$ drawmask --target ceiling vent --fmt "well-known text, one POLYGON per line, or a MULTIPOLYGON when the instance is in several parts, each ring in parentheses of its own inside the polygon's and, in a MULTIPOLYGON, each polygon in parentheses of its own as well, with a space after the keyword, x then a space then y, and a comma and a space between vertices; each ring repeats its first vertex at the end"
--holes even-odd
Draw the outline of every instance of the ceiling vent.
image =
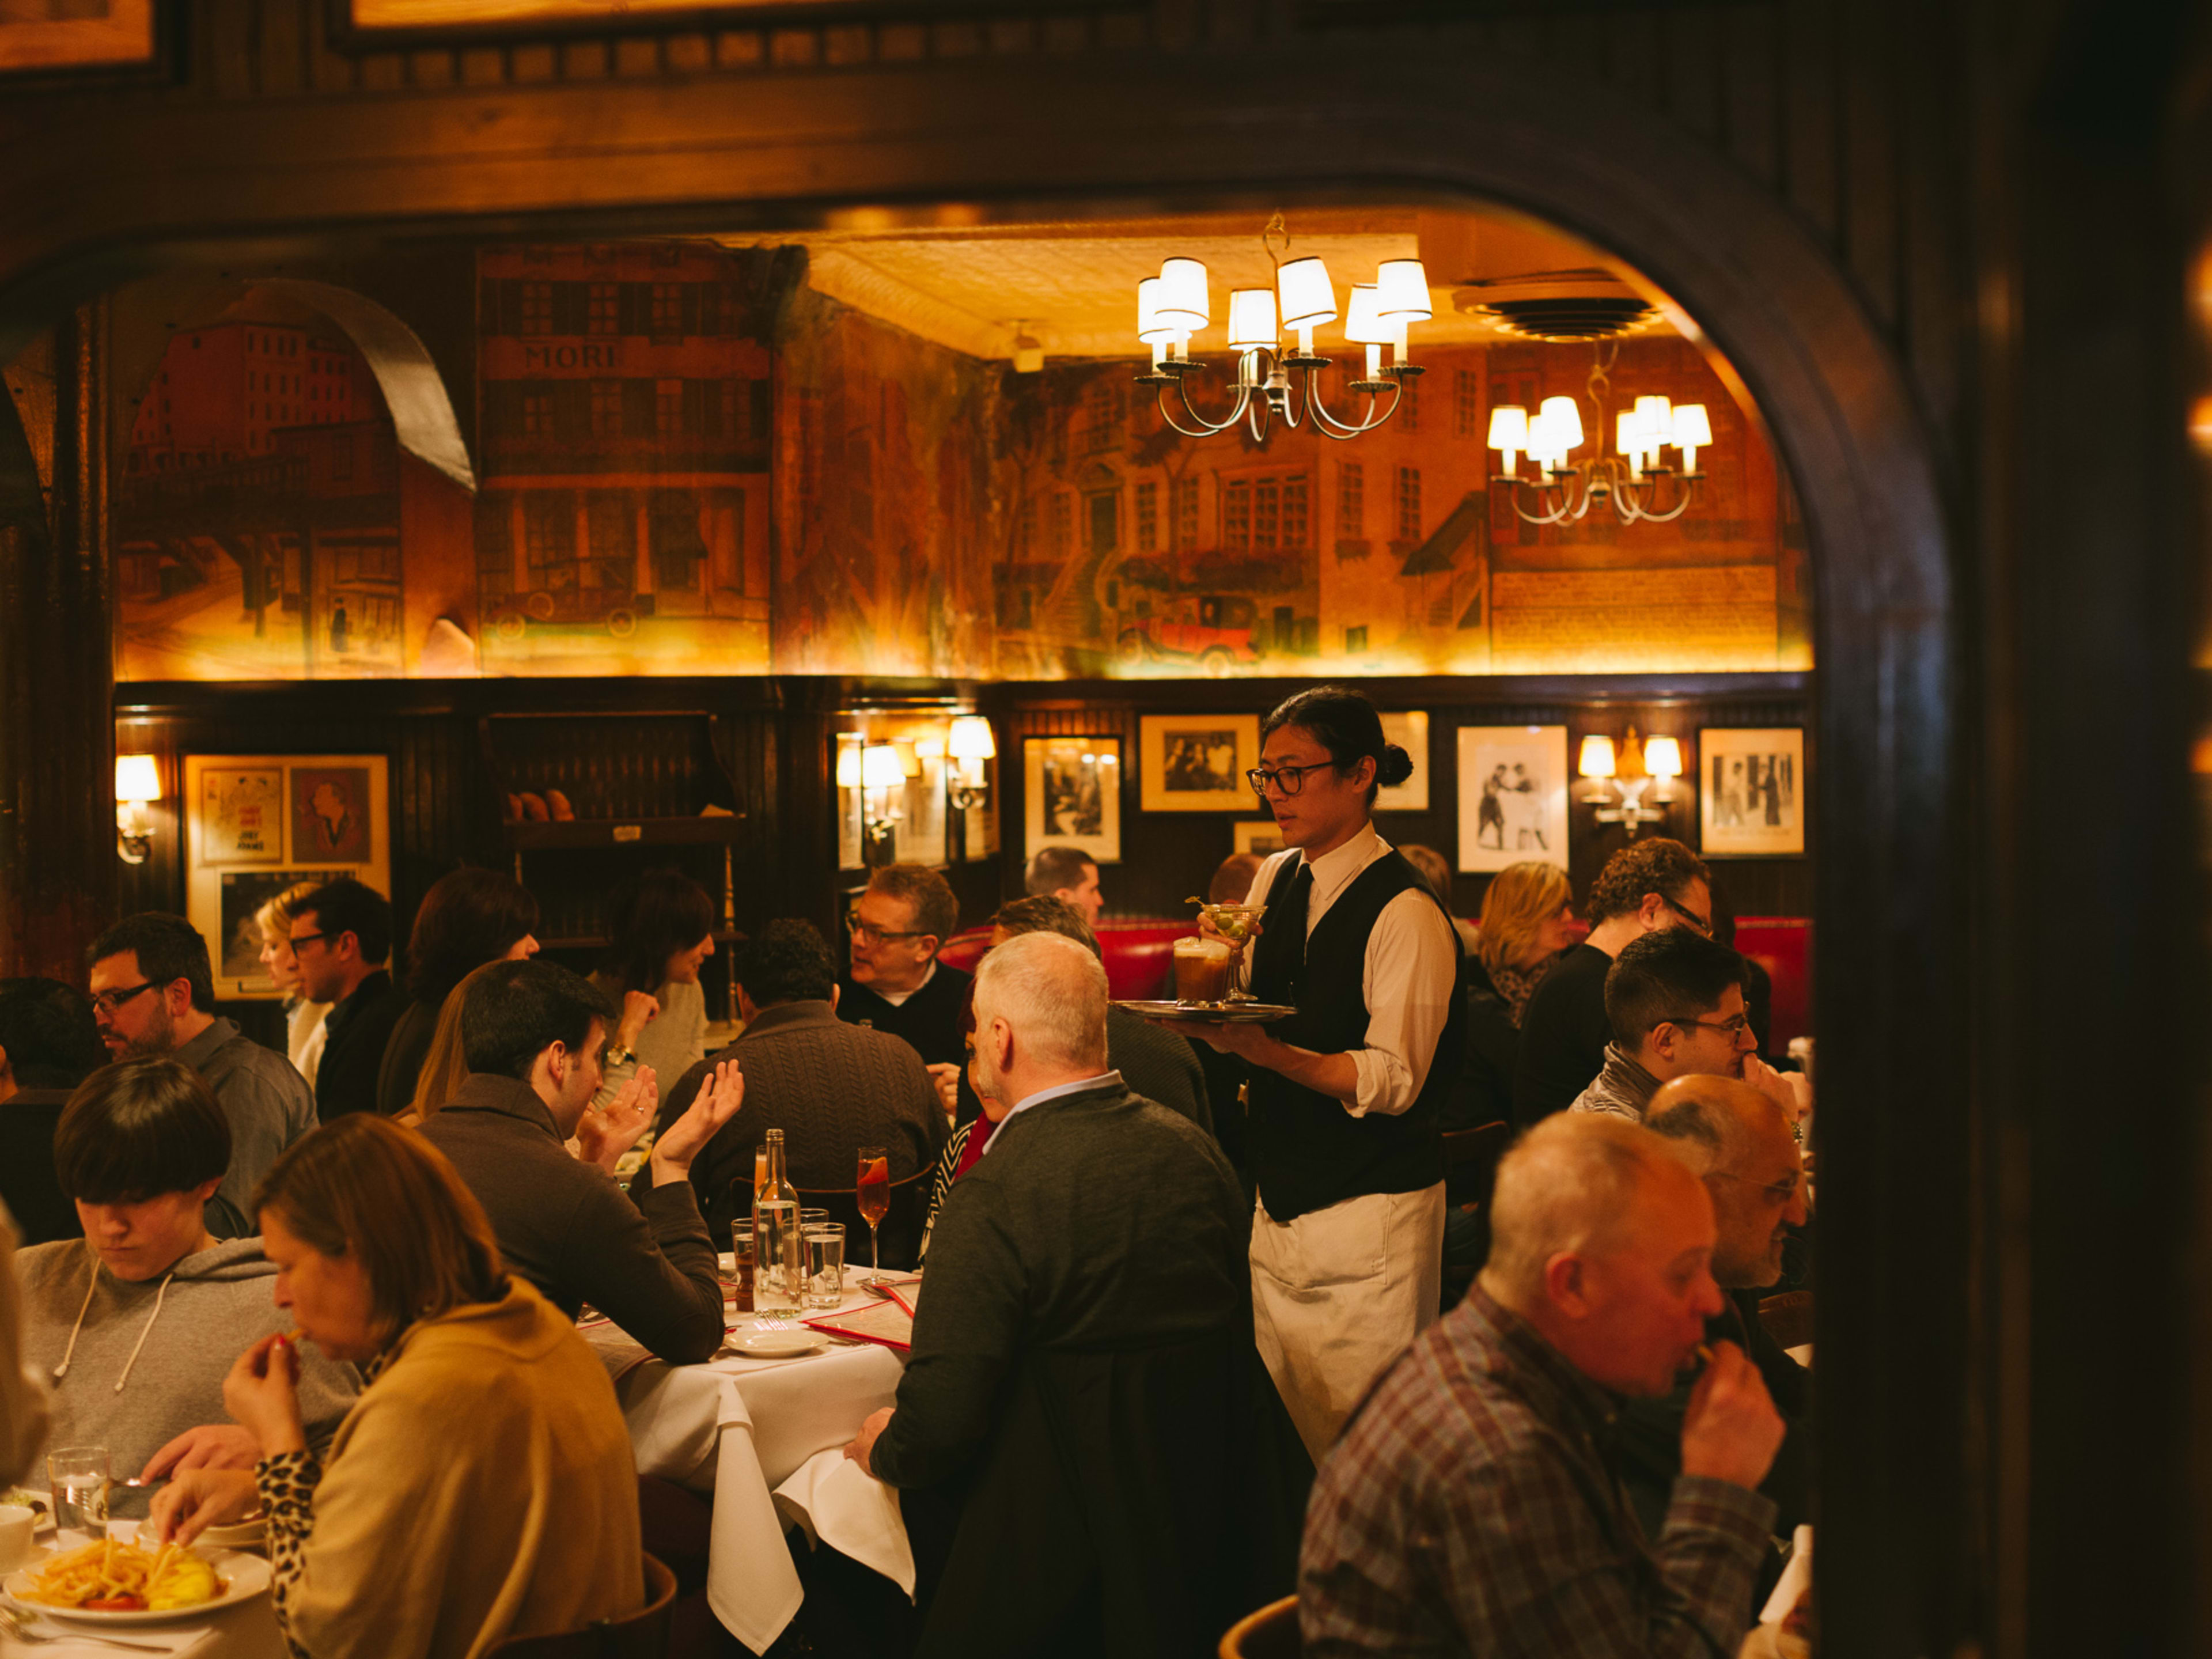
POLYGON ((1532 274, 1472 283, 1453 290, 1454 306, 1461 313, 1483 318, 1498 332, 1521 338, 1549 343, 1591 342, 1644 332, 1664 324, 1656 308, 1607 270, 1587 270, 1532 274))

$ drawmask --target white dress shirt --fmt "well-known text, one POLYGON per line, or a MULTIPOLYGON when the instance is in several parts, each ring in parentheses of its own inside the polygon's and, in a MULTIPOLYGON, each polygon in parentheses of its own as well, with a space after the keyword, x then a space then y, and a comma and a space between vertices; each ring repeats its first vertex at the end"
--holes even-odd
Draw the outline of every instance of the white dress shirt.
POLYGON ((1015 1115, 1036 1105, 1054 1099, 1109 1085, 1126 1087, 1119 1072, 1110 1070, 1100 1074, 1038 1091, 1023 1098, 1012 1108, 994 1131, 979 1157, 987 1157, 1000 1139, 998 1132, 1015 1115))
MULTIPOLYGON (((1457 964, 1455 934, 1441 907, 1425 891, 1408 889, 1384 906, 1368 939, 1363 972, 1363 998, 1370 1015, 1365 1046, 1351 1051, 1357 1079, 1356 1099, 1346 1108, 1353 1115, 1403 1114, 1421 1093, 1450 1010, 1457 964)), ((1312 884, 1307 921, 1307 937, 1358 874, 1393 850, 1369 823, 1342 846, 1311 861, 1312 884)), ((1304 853, 1295 848, 1272 855, 1255 876, 1249 902, 1268 903, 1278 884, 1287 884, 1304 853)))
POLYGON ((886 992, 872 986, 868 988, 891 1006, 897 1007, 929 984, 933 978, 937 964, 933 957, 921 981, 914 987, 901 992, 886 992))

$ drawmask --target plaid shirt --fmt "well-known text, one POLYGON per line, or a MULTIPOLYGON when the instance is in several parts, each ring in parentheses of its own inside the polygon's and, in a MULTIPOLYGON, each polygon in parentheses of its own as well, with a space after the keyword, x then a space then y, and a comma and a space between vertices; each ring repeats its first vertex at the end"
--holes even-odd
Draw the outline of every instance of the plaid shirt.
POLYGON ((1322 1465, 1309 1508, 1300 1563, 1301 1622, 1307 1659, 1352 1654, 1518 1656, 1545 1659, 1735 1655, 1750 1621, 1752 1597, 1775 1507, 1759 1493, 1710 1478, 1680 1476, 1656 1545, 1648 1541, 1622 1493, 1611 1448, 1618 1404, 1477 1285, 1453 1314, 1430 1327, 1374 1388, 1322 1465))

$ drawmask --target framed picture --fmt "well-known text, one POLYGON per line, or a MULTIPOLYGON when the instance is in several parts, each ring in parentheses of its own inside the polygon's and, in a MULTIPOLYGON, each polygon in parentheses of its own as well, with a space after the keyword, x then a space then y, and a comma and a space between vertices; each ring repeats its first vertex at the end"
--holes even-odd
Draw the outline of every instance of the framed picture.
POLYGON ((1806 788, 1803 730, 1794 728, 1705 728, 1698 735, 1698 758, 1701 846, 1705 856, 1787 856, 1804 854, 1806 788))
POLYGON ((262 940, 254 915, 263 903, 297 884, 350 876, 388 896, 390 890, 388 761, 385 756, 295 756, 292 757, 185 756, 184 788, 187 915, 208 944, 218 999, 270 999, 278 994, 259 959, 262 940))
POLYGON ((1382 712, 1381 720, 1386 744, 1395 744, 1407 750, 1413 763, 1413 771, 1407 781, 1398 786, 1379 787, 1374 810, 1378 811, 1426 811, 1430 806, 1430 783, 1429 715, 1425 711, 1382 712))
MULTIPOLYGON (((357 49, 386 48, 423 41, 513 33, 599 33, 652 28, 696 30, 717 27, 816 26, 834 22, 872 21, 927 15, 928 0, 332 0, 332 38, 337 44, 357 49)), ((1035 0, 970 0, 967 10, 982 13, 1033 6, 1035 0)), ((1054 0, 1052 10, 1098 9, 1107 0, 1054 0)))
POLYGON ((860 732, 840 732, 836 735, 833 775, 836 781, 836 792, 839 842, 839 869, 857 870, 866 867, 866 824, 864 793, 860 782, 865 735, 860 732))
POLYGON ((1121 739, 1111 737, 1035 737, 1024 739, 1025 781, 1024 860, 1048 845, 1077 847, 1098 865, 1120 861, 1121 739))
POLYGON ((921 774, 908 780, 902 803, 902 817, 894 829, 895 861, 938 866, 947 862, 947 836, 946 760, 942 754, 918 756, 921 774))
POLYGON ((1260 821, 1239 821, 1232 825, 1233 851, 1237 854, 1255 854, 1264 857, 1285 849, 1279 827, 1273 819, 1260 821))
POLYGON ((967 787, 979 790, 980 800, 960 814, 963 824, 963 856, 965 862, 975 862, 996 858, 1000 851, 1000 760, 992 757, 970 763, 953 762, 948 778, 948 787, 967 787), (973 773, 963 773, 961 769, 972 764, 973 773))
POLYGON ((1498 872, 1522 860, 1547 860, 1566 868, 1568 859, 1568 727, 1563 726, 1459 727, 1457 743, 1460 828, 1458 867, 1462 872, 1498 872))
POLYGON ((1248 811, 1255 800, 1243 775, 1259 761, 1259 717, 1255 714, 1143 715, 1140 726, 1142 807, 1146 811, 1248 811))
POLYGON ((111 70, 152 67, 156 58, 155 12, 153 0, 0 0, 0 74, 94 70, 111 70))

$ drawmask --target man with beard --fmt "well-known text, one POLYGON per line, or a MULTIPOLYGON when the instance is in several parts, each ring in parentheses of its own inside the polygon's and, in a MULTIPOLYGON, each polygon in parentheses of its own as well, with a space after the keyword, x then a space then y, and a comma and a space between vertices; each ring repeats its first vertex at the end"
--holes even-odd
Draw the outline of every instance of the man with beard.
POLYGON ((207 1231, 217 1240, 253 1236, 250 1198, 258 1182, 282 1152, 318 1126, 314 1095, 286 1057, 250 1041, 230 1018, 214 1017, 211 965, 204 941, 188 920, 167 913, 149 912, 129 918, 101 935, 90 949, 88 988, 102 1041, 113 1059, 169 1054, 199 1073, 230 1124, 231 1146, 228 1169, 204 1209, 207 1231))

